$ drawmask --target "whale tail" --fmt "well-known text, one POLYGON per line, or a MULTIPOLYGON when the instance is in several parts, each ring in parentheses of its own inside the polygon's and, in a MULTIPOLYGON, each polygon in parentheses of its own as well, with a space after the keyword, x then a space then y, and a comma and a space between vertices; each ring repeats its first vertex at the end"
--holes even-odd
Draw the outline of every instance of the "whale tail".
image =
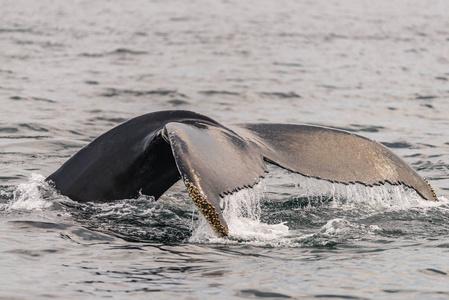
POLYGON ((383 145, 358 135, 339 130, 318 126, 283 124, 236 124, 226 127, 205 116, 187 111, 163 111, 140 116, 114 128, 99 137, 76 154, 48 178, 61 193, 77 201, 105 201, 135 197, 139 192, 158 197, 177 181, 182 178, 190 196, 216 232, 222 236, 228 235, 228 228, 222 214, 220 199, 241 189, 252 187, 264 177, 267 171, 266 162, 305 176, 346 184, 360 183, 369 186, 386 184, 404 185, 413 189, 426 200, 437 199, 430 185, 399 157, 383 145))

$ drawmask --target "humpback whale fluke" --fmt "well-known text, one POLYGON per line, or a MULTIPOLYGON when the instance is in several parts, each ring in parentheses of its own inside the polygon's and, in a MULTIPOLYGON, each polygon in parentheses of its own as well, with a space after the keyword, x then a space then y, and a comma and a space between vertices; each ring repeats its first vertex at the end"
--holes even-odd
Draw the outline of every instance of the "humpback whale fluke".
POLYGON ((220 208, 220 197, 257 184, 267 171, 266 162, 305 176, 346 184, 360 183, 369 186, 386 184, 404 185, 413 189, 423 198, 429 200, 438 200, 433 190, 425 179, 421 178, 410 166, 385 146, 361 136, 343 131, 319 126, 284 124, 247 123, 224 126, 210 118, 193 112, 176 110, 150 113, 132 119, 116 127, 100 136, 77 153, 47 178, 63 194, 77 201, 106 201, 136 197, 141 193, 158 198, 178 180, 183 179, 189 194, 216 232, 222 236, 228 235, 228 229, 220 208))

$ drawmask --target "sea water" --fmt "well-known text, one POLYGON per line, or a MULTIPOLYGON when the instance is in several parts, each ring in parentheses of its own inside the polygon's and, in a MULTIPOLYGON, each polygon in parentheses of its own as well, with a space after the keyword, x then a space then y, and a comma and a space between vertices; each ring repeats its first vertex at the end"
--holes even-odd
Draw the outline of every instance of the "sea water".
POLYGON ((449 114, 449 5, 445 0, 377 1, 143 1, 54 1, 0 0, 0 299, 130 299, 227 299, 231 298, 306 299, 445 299, 449 297, 449 114), (43 180, 96 136, 142 113, 167 109, 186 109, 203 113, 226 125, 237 122, 276 122, 316 124, 347 130, 385 144, 430 181, 441 201, 424 201, 412 190, 398 186, 341 185, 300 176, 269 165, 267 177, 254 187, 225 197, 221 203, 231 236, 218 239, 179 183, 157 200, 147 195, 105 203, 78 203, 61 195, 43 180))

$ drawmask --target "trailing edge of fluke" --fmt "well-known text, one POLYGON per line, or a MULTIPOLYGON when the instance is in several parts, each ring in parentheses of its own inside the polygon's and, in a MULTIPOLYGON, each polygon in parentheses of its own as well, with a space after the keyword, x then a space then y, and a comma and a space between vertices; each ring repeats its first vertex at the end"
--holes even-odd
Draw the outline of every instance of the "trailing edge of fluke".
POLYGON ((228 236, 228 229, 220 207, 220 197, 254 185, 266 174, 266 162, 305 176, 346 184, 360 183, 369 186, 388 184, 409 186, 426 200, 439 200, 425 178, 421 178, 410 166, 385 146, 361 136, 339 130, 318 126, 287 124, 247 123, 225 126, 206 116, 190 111, 173 110, 149 113, 130 120, 108 131, 83 148, 47 178, 63 194, 79 202, 96 201, 107 201, 137 197, 140 193, 153 196, 157 199, 179 179, 183 180, 190 196, 219 236, 228 236))

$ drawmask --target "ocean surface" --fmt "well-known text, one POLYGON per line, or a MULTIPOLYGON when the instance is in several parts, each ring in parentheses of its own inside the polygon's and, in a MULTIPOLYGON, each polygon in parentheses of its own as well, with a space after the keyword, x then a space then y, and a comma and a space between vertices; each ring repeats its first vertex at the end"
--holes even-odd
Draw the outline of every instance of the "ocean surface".
POLYGON ((249 1, 157 0, 111 1, 0 0, 0 299, 435 299, 449 299, 449 2, 445 0, 249 1), (129 119, 147 112, 181 108, 205 114, 224 124, 239 122, 276 122, 318 124, 343 129, 376 140, 391 148, 431 183, 441 201, 424 201, 414 192, 402 187, 341 186, 303 177, 272 167, 266 179, 251 190, 245 190, 224 199, 230 208, 226 215, 232 236, 217 239, 179 182, 157 201, 146 195, 105 204, 94 203, 80 204, 60 195, 43 180, 95 137, 129 119))

